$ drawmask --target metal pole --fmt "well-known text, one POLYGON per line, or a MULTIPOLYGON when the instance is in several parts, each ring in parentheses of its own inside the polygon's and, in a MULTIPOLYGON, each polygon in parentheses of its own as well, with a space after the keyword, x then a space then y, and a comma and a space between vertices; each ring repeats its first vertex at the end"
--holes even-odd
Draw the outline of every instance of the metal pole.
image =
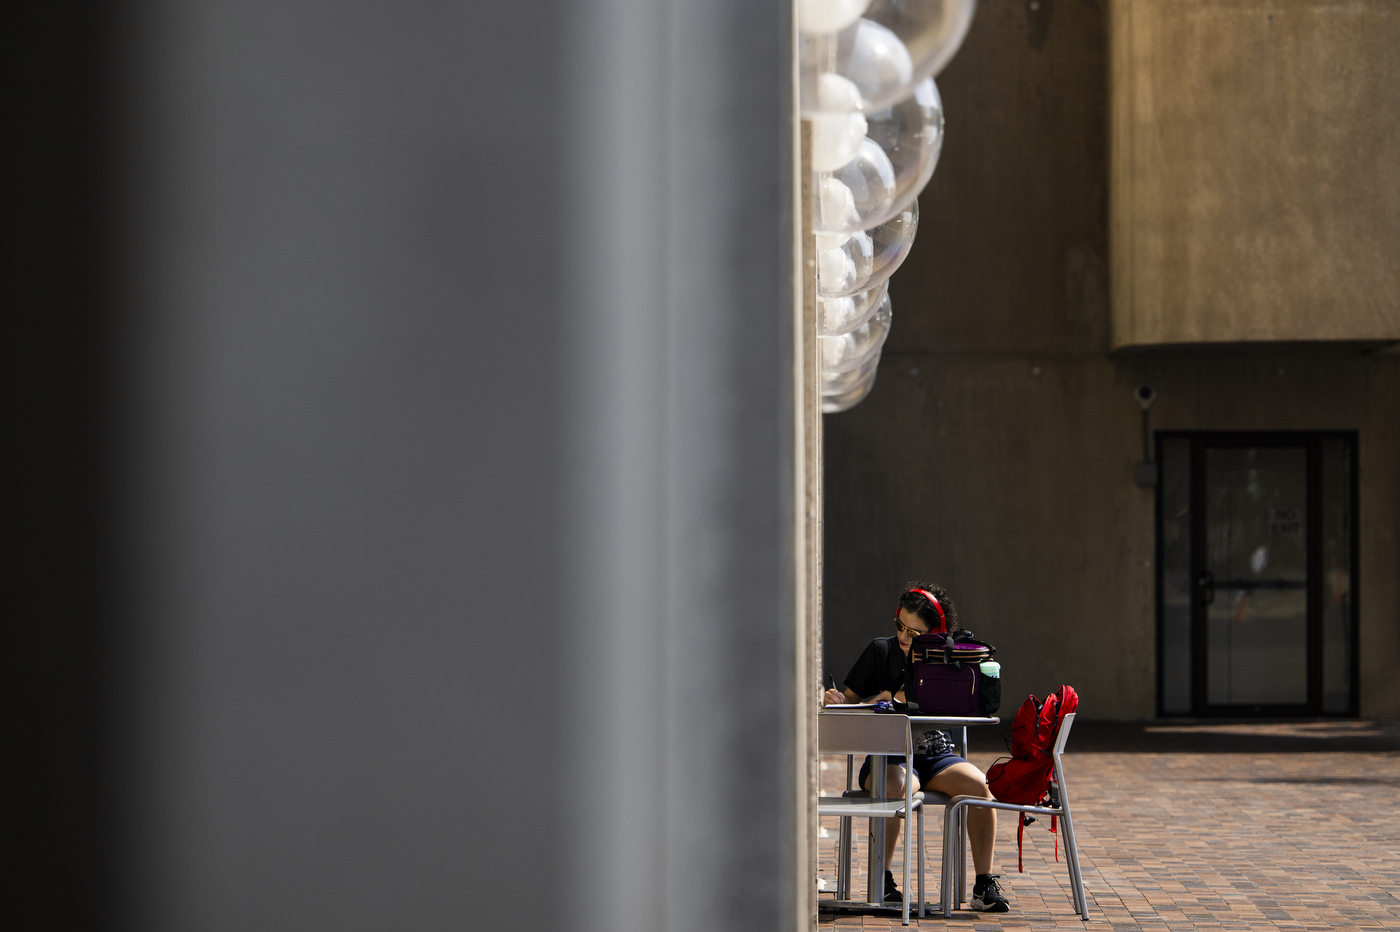
MULTIPOLYGON (((867 889, 867 902, 879 906, 884 904, 884 884, 883 877, 886 869, 885 856, 886 820, 882 818, 870 818, 867 889)), ((884 801, 887 778, 887 758, 883 755, 873 755, 870 782, 870 797, 872 801, 884 801)))
MULTIPOLYGON (((967 811, 965 807, 961 812, 958 823, 957 842, 957 902, 960 906, 966 899, 966 874, 968 839, 967 832, 967 811)), ((968 755, 968 730, 965 724, 961 729, 960 754, 965 760, 968 755)))
POLYGON ((917 816, 918 824, 918 883, 919 917, 923 918, 925 914, 926 899, 925 888, 925 866, 924 807, 920 806, 917 816))
POLYGON ((1061 760, 1057 757, 1055 761, 1056 780, 1058 785, 1060 807, 1063 813, 1061 819, 1074 902, 1076 909, 1084 920, 1088 920, 1087 896, 1085 892, 1070 808, 1067 799, 1067 794, 1061 760))
POLYGON ((967 824, 968 812, 966 806, 959 811, 955 842, 957 849, 956 865, 957 873, 955 903, 959 906, 967 900, 966 878, 967 870, 967 824))
MULTIPOLYGON (((843 901, 850 899, 850 880, 852 856, 852 817, 841 817, 838 841, 838 870, 836 899, 843 901)), ((845 787, 847 791, 854 789, 854 755, 847 755, 846 778, 845 787)))

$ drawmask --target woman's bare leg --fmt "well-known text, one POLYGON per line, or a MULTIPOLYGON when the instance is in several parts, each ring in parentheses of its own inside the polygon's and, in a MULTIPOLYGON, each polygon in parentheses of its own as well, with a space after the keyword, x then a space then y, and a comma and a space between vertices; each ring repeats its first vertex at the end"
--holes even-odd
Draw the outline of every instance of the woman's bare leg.
MULTIPOLYGON (((982 807, 966 807, 969 842, 976 874, 988 874, 992 872, 996 825, 996 810, 982 807)), ((923 788, 953 796, 964 795, 990 799, 994 798, 987 786, 985 775, 972 764, 963 762, 955 764, 941 771, 927 782, 923 788)))

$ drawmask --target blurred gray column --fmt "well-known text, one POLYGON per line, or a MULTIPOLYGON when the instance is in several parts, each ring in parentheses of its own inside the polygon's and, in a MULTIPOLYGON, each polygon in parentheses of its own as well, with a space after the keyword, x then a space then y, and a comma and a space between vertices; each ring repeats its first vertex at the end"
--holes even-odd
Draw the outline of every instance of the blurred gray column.
POLYGON ((779 929, 798 925, 794 723, 791 57, 789 5, 751 0, 341 3, 189 0, 116 5, 112 29, 112 501, 108 654, 110 827, 105 855, 113 926, 139 930, 779 929))

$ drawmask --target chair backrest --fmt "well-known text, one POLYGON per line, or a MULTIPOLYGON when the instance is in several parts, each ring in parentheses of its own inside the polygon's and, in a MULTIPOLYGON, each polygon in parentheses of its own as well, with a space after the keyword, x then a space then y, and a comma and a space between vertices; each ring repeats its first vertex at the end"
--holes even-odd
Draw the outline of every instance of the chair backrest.
POLYGON ((1072 712, 1066 714, 1061 721, 1059 731, 1052 752, 1054 758, 1058 759, 1063 752, 1068 737, 1077 712, 1072 712))
POLYGON ((818 716, 819 749, 820 753, 906 754, 909 738, 909 718, 903 715, 842 712, 838 713, 825 713, 818 716))

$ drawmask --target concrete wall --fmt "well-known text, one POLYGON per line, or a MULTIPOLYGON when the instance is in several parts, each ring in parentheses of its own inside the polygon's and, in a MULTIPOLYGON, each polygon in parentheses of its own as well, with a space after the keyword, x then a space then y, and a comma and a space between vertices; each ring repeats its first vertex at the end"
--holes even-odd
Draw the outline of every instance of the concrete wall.
POLYGON ((1400 332, 1400 164, 1400 6, 1372 0, 1112 0, 1114 342, 1116 346, 1251 340, 1398 340, 1400 332))
POLYGON ((1362 714, 1400 715, 1400 689, 1391 673, 1400 657, 1400 469, 1400 439, 1393 427, 1400 408, 1400 358, 1345 354, 1242 354, 1109 357, 1046 353, 993 355, 887 351, 875 391, 862 406, 827 419, 826 667, 840 678, 868 639, 888 633, 895 597, 903 583, 920 577, 949 586, 964 624, 999 646, 1007 701, 1069 682, 1082 692, 1085 714, 1098 718, 1146 718, 1155 712, 1154 493, 1135 484, 1133 470, 1140 457, 1139 410, 1130 392, 1141 381, 1154 382, 1162 393, 1152 413, 1154 429, 1354 429, 1360 432, 1362 714))
POLYGON ((1134 482, 1134 464, 1141 458, 1140 411, 1131 390, 1145 380, 1159 386, 1153 429, 1352 429, 1360 431, 1362 713, 1400 715, 1400 690, 1388 672, 1400 661, 1400 467, 1400 357, 1341 349, 1256 347, 1111 355, 1107 274, 1108 86, 1106 13, 1091 1, 982 6, 964 50, 939 80, 949 118, 943 161, 921 202, 924 221, 911 256, 891 281, 896 319, 874 392, 860 407, 826 418, 825 668, 841 678, 869 638, 890 633, 894 600, 904 582, 918 578, 948 585, 965 624, 1000 647, 1007 706, 1067 682, 1079 688, 1089 717, 1150 718, 1155 712, 1154 496, 1134 482))

